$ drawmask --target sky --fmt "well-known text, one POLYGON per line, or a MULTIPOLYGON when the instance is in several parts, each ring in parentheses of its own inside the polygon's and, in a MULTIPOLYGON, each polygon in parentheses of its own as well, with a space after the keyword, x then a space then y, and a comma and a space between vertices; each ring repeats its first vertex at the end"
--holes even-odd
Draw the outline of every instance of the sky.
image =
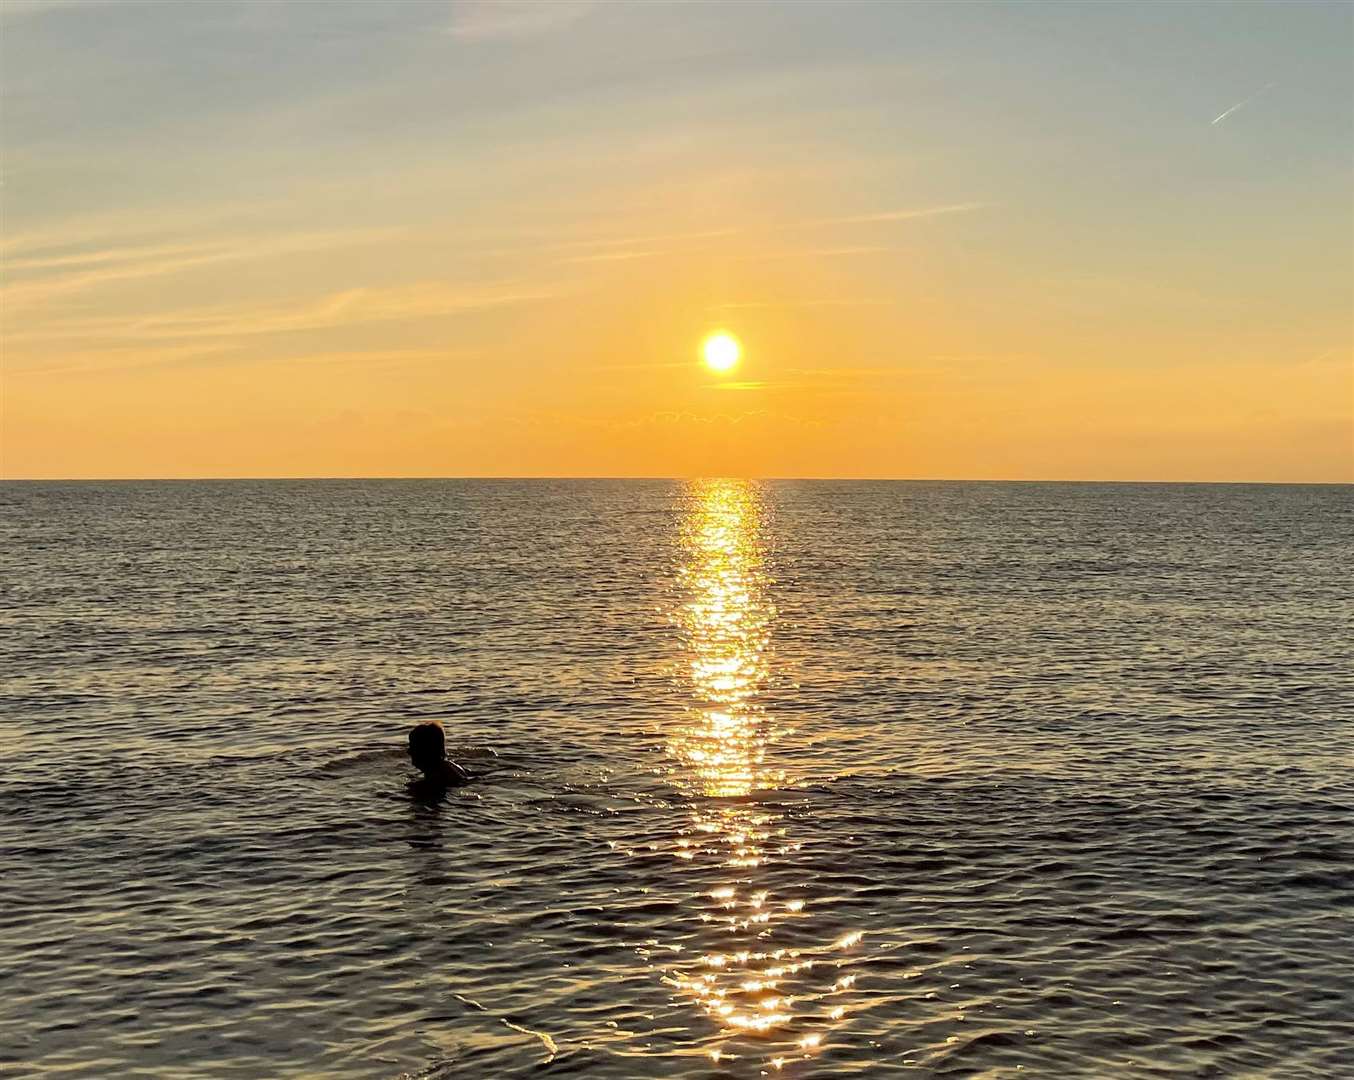
POLYGON ((358 476, 736 476, 1354 482, 1354 5, 1344 3, 924 4, 480 2, 270 3, 0 0, 0 476, 11 478, 358 476), (722 375, 700 364, 701 340, 722 329, 742 342, 740 366, 722 375))

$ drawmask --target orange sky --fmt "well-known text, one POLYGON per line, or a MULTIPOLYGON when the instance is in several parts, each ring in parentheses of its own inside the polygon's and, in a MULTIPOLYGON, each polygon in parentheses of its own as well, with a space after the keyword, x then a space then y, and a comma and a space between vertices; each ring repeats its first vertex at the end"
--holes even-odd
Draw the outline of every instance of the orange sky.
POLYGON ((105 6, 77 11, 33 3, 4 16, 5 97, 0 471, 13 477, 700 475, 1354 481, 1354 226, 1347 189, 1352 123, 1347 48, 1328 43, 1354 16, 1342 9, 1181 7, 1175 23, 1123 8, 1092 9, 1069 25, 1056 6, 849 8, 843 18, 810 17, 813 7, 670 8, 460 4, 429 29, 433 8, 362 7, 318 46, 306 6, 105 6), (700 365, 700 340, 718 327, 742 340, 742 364, 722 377, 700 365), (1183 53, 1221 21, 1228 31, 1207 59, 1162 74, 1163 39, 1183 53), (61 86, 59 57, 104 33, 74 87, 61 86), (1276 85, 1217 122, 1213 119, 1268 80, 1276 85), (1255 80, 1261 55, 1277 78, 1255 80))

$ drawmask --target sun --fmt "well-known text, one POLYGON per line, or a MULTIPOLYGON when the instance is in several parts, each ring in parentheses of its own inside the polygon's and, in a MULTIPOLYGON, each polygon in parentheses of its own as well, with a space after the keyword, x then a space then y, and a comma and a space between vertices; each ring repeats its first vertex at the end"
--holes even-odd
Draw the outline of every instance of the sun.
POLYGON ((702 347, 704 362, 710 370, 721 373, 728 372, 736 366, 741 356, 741 347, 737 339, 727 332, 719 331, 706 338, 702 347))

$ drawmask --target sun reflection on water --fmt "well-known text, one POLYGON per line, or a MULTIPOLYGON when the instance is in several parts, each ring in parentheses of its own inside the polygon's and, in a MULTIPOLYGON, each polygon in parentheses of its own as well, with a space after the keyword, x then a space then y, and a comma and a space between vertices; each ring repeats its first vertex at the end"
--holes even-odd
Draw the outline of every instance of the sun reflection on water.
POLYGON ((765 770, 766 718, 753 699, 766 676, 766 653, 774 611, 766 594, 763 549, 760 533, 761 507, 756 491, 749 484, 730 481, 708 481, 696 486, 692 508, 684 523, 683 538, 687 559, 683 574, 688 599, 682 612, 682 625, 690 658, 690 684, 697 704, 691 721, 674 734, 669 749, 683 767, 673 778, 689 793, 722 798, 744 797, 761 787, 775 787, 783 778, 765 770))
POLYGON ((786 880, 784 863, 802 847, 791 835, 774 793, 788 785, 786 775, 767 758, 781 732, 758 699, 768 684, 769 645, 776 612, 769 595, 764 539, 765 511, 757 484, 720 479, 693 484, 683 525, 683 604, 678 613, 689 661, 681 675, 692 703, 684 722, 671 734, 668 744, 670 781, 688 797, 689 820, 680 829, 673 853, 708 877, 712 870, 719 883, 696 894, 696 916, 708 931, 700 936, 709 946, 668 967, 666 978, 718 1025, 719 1041, 708 1053, 716 1061, 744 1055, 730 1040, 751 1036, 764 1040, 769 1063, 779 1068, 787 1058, 812 1054, 847 1013, 840 994, 851 983, 835 978, 861 939, 858 932, 822 944, 794 925, 813 914, 802 883, 786 880), (778 896, 767 883, 774 879, 788 895, 778 896))

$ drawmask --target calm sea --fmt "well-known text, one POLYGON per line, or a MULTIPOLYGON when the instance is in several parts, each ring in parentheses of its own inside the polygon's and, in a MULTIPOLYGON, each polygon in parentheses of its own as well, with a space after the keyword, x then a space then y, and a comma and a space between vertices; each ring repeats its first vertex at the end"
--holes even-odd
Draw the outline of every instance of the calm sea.
POLYGON ((0 486, 0 673, 0 1074, 128 1077, 745 1077, 941 1076, 1321 1078, 1354 1075, 1354 489, 1346 487, 936 483, 312 481, 13 484, 0 486), (411 723, 437 717, 476 781, 431 804, 411 795, 402 742, 411 723))

